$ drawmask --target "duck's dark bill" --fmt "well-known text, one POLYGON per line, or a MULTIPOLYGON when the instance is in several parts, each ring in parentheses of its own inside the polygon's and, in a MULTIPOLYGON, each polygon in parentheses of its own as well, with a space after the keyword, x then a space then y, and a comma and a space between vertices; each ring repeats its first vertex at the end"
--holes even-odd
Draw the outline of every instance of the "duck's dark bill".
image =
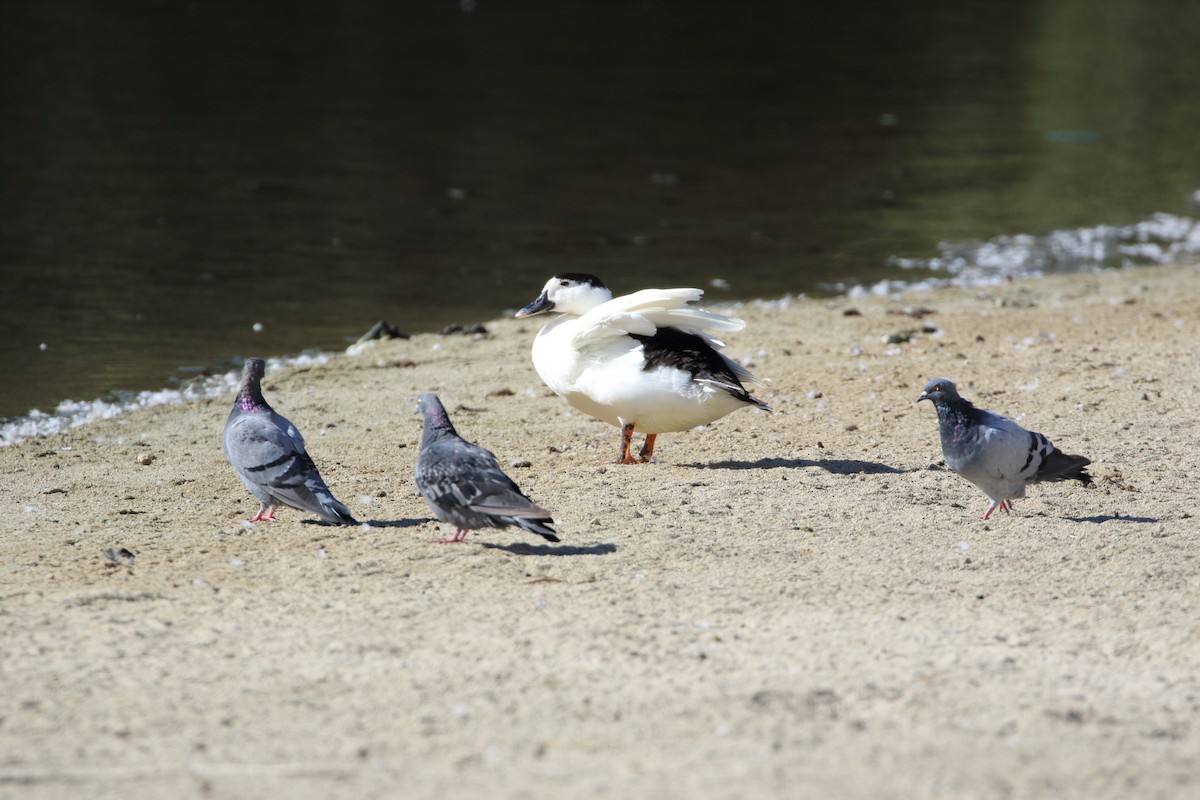
POLYGON ((542 292, 534 301, 518 311, 515 315, 516 318, 522 318, 532 316, 550 310, 554 308, 554 303, 548 299, 546 292, 542 292))

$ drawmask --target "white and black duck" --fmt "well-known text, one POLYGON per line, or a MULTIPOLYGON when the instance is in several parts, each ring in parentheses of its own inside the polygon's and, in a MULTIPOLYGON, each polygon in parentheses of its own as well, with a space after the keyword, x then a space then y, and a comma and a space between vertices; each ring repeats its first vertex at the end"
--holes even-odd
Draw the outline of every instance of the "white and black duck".
POLYGON ((532 350, 533 365, 544 382, 574 408, 619 428, 622 433, 618 464, 652 461, 656 435, 705 425, 746 406, 770 411, 769 405, 749 394, 745 384, 760 385, 751 372, 719 352, 724 345, 708 332, 735 332, 743 329, 745 322, 691 306, 703 295, 699 288, 647 289, 615 298, 599 278, 589 274, 567 273, 552 277, 535 300, 515 314, 519 319, 551 311, 560 314, 537 333, 532 350), (631 454, 631 438, 636 431, 647 436, 638 456, 631 454))

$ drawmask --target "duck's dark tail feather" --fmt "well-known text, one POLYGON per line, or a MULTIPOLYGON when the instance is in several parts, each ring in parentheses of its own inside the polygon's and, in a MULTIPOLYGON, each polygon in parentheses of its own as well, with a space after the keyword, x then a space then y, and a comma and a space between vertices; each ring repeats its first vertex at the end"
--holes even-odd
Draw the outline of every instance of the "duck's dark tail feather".
POLYGON ((772 408, 765 402, 746 393, 745 399, 746 401, 763 410, 768 412, 772 412, 772 408))

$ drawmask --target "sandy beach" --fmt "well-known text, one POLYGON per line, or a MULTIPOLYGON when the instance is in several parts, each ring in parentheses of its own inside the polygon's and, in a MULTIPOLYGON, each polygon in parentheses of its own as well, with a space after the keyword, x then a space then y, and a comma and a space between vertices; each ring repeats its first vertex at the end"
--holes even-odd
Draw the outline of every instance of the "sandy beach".
POLYGON ((274 524, 244 524, 258 507, 224 459, 219 438, 232 398, 151 409, 0 449, 0 675, 0 796, 27 798, 479 798, 1179 798, 1200 796, 1200 357, 1200 269, 1146 268, 899 295, 746 304, 724 310, 748 321, 726 351, 761 376, 773 414, 743 409, 701 430, 659 436, 655 465, 613 466, 619 432, 573 411, 540 383, 528 355, 541 319, 485 321, 488 335, 423 335, 380 343, 313 367, 267 371, 265 397, 300 428, 329 486, 367 527, 333 527, 286 508, 274 524), (1095 485, 1040 484, 1006 516, 981 521, 987 498, 942 465, 934 409, 914 402, 926 379, 951 377, 965 395, 1092 459, 1095 485), (431 544, 453 530, 433 521, 411 478, 421 432, 413 402, 421 391, 437 391, 462 435, 492 450, 532 499, 554 511, 563 542, 555 546, 518 530, 472 532, 462 545, 431 544))

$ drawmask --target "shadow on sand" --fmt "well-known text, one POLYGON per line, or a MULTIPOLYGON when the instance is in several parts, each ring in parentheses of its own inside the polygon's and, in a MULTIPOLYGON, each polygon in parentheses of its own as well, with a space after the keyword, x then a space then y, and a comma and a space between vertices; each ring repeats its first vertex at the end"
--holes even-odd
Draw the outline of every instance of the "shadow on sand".
POLYGON ((755 461, 730 461, 686 464, 681 466, 699 469, 774 469, 778 468, 795 469, 809 467, 817 467, 834 474, 844 475, 855 474, 899 474, 916 471, 915 469, 903 469, 877 462, 848 459, 821 459, 817 460, 797 459, 766 458, 755 461))
POLYGON ((1064 519, 1076 522, 1086 522, 1100 524, 1111 521, 1116 521, 1138 523, 1157 523, 1161 521, 1160 518, 1132 516, 1117 514, 1112 514, 1108 515, 1097 515, 1085 517, 1064 517, 1064 519))
POLYGON ((561 556, 604 555, 611 554, 617 550, 616 544, 604 543, 588 546, 556 545, 541 545, 522 542, 510 544, 498 544, 487 542, 478 542, 485 548, 502 550, 516 555, 531 556, 561 556))
MULTIPOLYGON (((374 528, 406 528, 419 526, 434 521, 428 518, 415 518, 413 519, 387 520, 368 520, 358 519, 358 525, 366 524, 374 528)), ((348 526, 342 526, 322 520, 312 519, 304 519, 301 524, 314 525, 328 527, 345 527, 352 528, 357 527, 352 525, 348 526)))

